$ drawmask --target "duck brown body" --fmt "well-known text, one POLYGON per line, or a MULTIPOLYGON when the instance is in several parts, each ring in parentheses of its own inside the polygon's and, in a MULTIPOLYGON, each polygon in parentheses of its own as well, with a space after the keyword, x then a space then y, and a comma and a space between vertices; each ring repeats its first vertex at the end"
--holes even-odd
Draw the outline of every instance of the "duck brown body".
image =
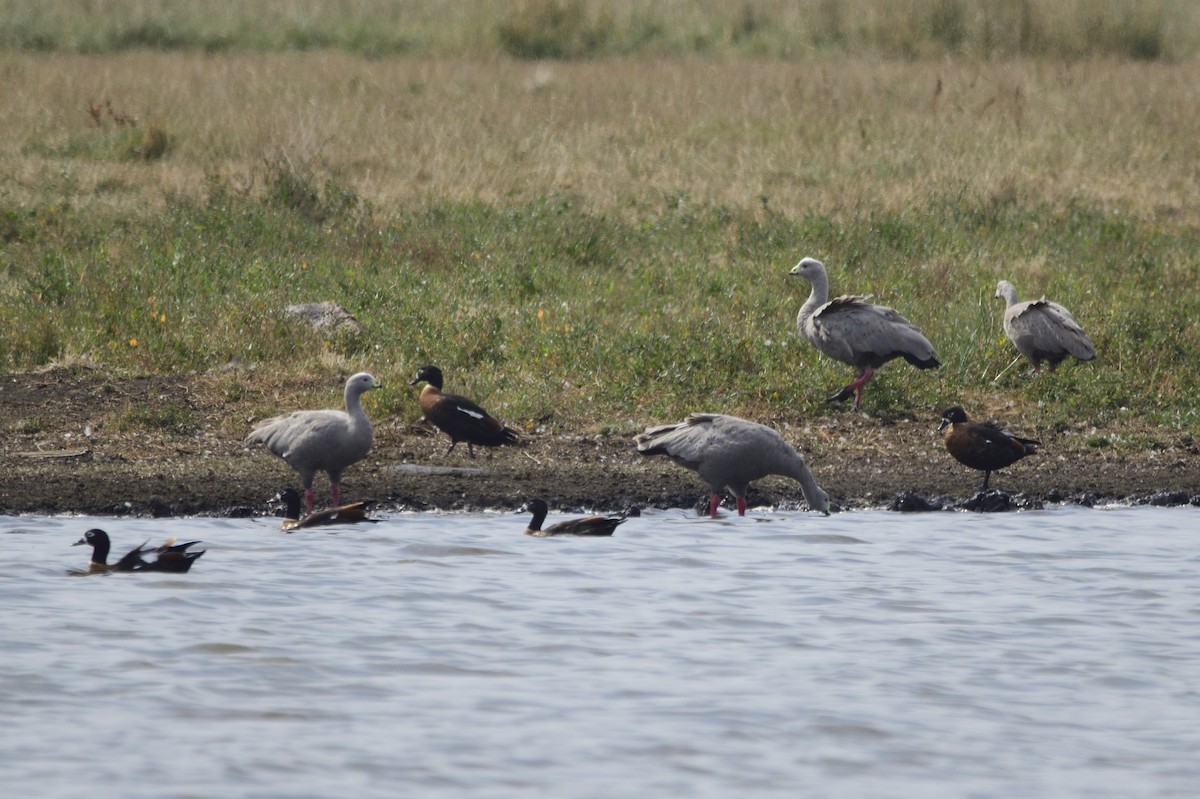
POLYGON ((418 402, 426 420, 451 437, 451 443, 445 454, 449 454, 459 442, 467 442, 469 456, 474 458, 473 445, 492 447, 519 443, 518 432, 505 425, 473 401, 461 395, 443 392, 443 374, 437 366, 427 365, 420 368, 411 386, 423 381, 427 384, 421 390, 418 402))
POLYGON ((189 571, 194 561, 203 555, 206 550, 191 552, 189 548, 201 542, 193 541, 177 544, 174 538, 170 538, 158 547, 148 547, 146 542, 128 552, 114 564, 108 564, 107 559, 111 549, 111 540, 106 532, 97 528, 90 529, 72 546, 89 545, 94 549, 87 571, 70 571, 71 574, 118 572, 159 572, 182 573, 189 571), (154 560, 147 560, 144 556, 153 552, 156 556, 154 560))
POLYGON ((368 518, 370 501, 356 502, 314 512, 305 516, 301 516, 301 500, 299 492, 293 488, 286 488, 275 498, 283 504, 286 511, 280 527, 288 532, 300 529, 307 529, 317 527, 363 523, 372 523, 378 520, 368 518))
POLYGON ((962 407, 954 406, 943 412, 939 430, 944 432, 944 441, 947 451, 958 461, 966 466, 984 472, 984 479, 978 490, 987 490, 991 472, 1008 466, 1027 456, 1035 453, 1040 445, 1040 441, 1019 437, 1008 433, 992 422, 982 423, 971 423, 962 407))
POLYGON ((548 513, 548 506, 542 499, 535 499, 528 503, 527 510, 534 515, 525 531, 526 535, 541 537, 564 535, 583 536, 611 536, 619 525, 626 521, 627 514, 595 515, 561 521, 543 528, 543 524, 548 513))

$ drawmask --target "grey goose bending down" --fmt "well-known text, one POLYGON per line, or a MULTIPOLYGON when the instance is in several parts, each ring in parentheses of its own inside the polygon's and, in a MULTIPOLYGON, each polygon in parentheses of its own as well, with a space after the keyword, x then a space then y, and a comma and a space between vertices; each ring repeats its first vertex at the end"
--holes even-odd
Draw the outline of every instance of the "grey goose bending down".
POLYGON ((730 415, 695 412, 679 423, 648 428, 635 438, 638 452, 644 455, 667 455, 678 464, 696 472, 710 489, 709 515, 715 519, 722 492, 728 490, 735 496, 739 516, 745 516, 747 490, 750 483, 769 475, 791 477, 799 483, 806 500, 812 509, 829 515, 829 497, 817 484, 803 457, 772 428, 730 415))

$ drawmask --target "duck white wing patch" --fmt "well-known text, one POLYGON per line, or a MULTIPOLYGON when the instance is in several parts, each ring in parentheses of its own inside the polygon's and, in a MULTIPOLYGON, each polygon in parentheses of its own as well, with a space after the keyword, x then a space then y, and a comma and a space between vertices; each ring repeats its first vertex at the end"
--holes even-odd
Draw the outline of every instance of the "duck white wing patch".
POLYGON ((459 405, 455 405, 455 410, 468 416, 478 421, 485 419, 485 414, 475 410, 459 405))

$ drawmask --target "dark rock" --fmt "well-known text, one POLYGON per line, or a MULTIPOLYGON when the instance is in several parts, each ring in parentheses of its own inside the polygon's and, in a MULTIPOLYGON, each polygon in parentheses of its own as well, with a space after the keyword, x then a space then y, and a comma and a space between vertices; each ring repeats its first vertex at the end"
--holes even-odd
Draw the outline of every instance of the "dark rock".
POLYGON ((988 490, 979 492, 958 506, 960 509, 986 513, 1004 512, 1014 510, 1018 507, 1008 493, 998 490, 988 490))
POLYGON ((929 512, 942 510, 943 506, 929 501, 912 491, 906 491, 895 496, 889 506, 888 510, 906 513, 915 512, 929 512))
POLYGON ((146 512, 153 518, 162 518, 174 515, 174 509, 158 498, 151 498, 146 504, 146 512))
POLYGON ((1086 492, 1073 496, 1071 501, 1078 505, 1090 508, 1094 507, 1098 499, 1094 494, 1086 492))
POLYGON ((1179 490, 1165 490, 1156 493, 1147 498, 1146 502, 1150 505, 1163 507, 1168 506, 1176 506, 1188 504, 1190 499, 1186 492, 1179 490))
POLYGON ((1044 508, 1042 501, 1035 497, 1026 493, 1021 493, 1011 498, 1013 502, 1018 510, 1041 510, 1044 508))

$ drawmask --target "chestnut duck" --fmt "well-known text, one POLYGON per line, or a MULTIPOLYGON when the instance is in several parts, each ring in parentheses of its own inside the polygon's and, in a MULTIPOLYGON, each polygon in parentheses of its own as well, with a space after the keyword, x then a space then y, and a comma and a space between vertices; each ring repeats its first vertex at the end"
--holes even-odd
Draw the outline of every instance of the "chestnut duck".
POLYGON ((987 491, 991 472, 1008 466, 1023 458, 1036 452, 1040 441, 1018 437, 1004 431, 995 422, 971 423, 962 407, 955 406, 944 410, 938 430, 943 431, 946 450, 958 461, 964 465, 984 472, 984 478, 977 491, 987 491))
POLYGON ((526 510, 532 513, 533 517, 525 531, 526 535, 544 537, 563 535, 586 536, 611 536, 617 527, 626 521, 627 514, 595 515, 561 521, 544 528, 542 526, 548 512, 547 503, 540 499, 534 499, 527 504, 526 510))
POLYGON ((519 443, 517 431, 506 426, 474 402, 463 396, 443 392, 443 374, 437 366, 426 365, 420 367, 410 385, 426 382, 419 395, 419 405, 426 420, 450 436, 452 442, 444 454, 449 455, 458 443, 464 440, 467 444, 469 457, 474 457, 472 444, 490 447, 519 443))
POLYGON ((283 504, 285 514, 281 522, 281 528, 288 532, 301 529, 323 526, 363 523, 372 523, 378 521, 367 516, 370 502, 357 502, 314 512, 302 517, 300 512, 301 506, 300 493, 295 489, 289 487, 280 492, 274 499, 283 504))
POLYGON ((183 573, 189 570, 193 562, 204 554, 206 550, 191 552, 187 549, 201 542, 193 541, 177 544, 172 537, 158 547, 148 547, 146 542, 130 551, 113 564, 106 562, 111 549, 111 539, 104 530, 94 528, 87 531, 73 546, 88 545, 92 547, 92 555, 87 571, 69 570, 70 574, 81 574, 115 572, 164 572, 183 573), (144 556, 153 552, 157 557, 153 560, 146 560, 144 556))

